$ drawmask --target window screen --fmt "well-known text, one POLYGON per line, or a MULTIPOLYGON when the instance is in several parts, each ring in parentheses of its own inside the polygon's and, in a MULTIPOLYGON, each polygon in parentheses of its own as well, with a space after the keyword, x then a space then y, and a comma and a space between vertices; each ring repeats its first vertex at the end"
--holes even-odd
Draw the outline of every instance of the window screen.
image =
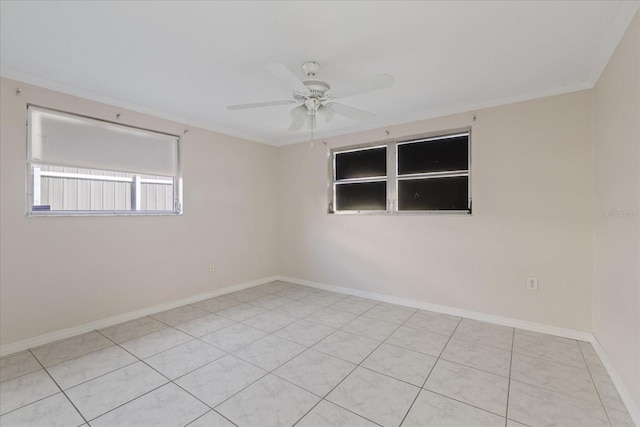
POLYGON ((445 178, 431 178, 404 180, 398 181, 398 207, 399 211, 410 210, 466 210, 468 207, 468 182, 467 177, 447 177, 445 178))
POLYGON ((29 195, 29 213, 180 213, 181 207, 179 189, 179 137, 33 106, 29 106, 28 160, 31 185, 29 195))
POLYGON ((449 171, 468 170, 468 135, 449 138, 435 139, 405 143, 398 145, 398 175, 414 174, 449 171))
POLYGON ((338 149, 333 151, 331 198, 330 212, 358 213, 364 211, 374 211, 386 213, 414 212, 441 212, 446 211, 471 212, 470 182, 470 131, 465 131, 426 137, 416 138, 351 149, 338 149))
POLYGON ((353 211, 364 210, 386 210, 386 181, 380 181, 378 182, 366 182, 336 185, 336 204, 339 210, 353 211))
POLYGON ((336 211, 385 211, 387 203, 387 146, 378 146, 333 153, 333 170, 334 174, 333 185, 333 205, 336 211))
POLYGON ((462 211, 470 209, 469 185, 469 133, 458 134, 418 139, 402 142, 397 145, 397 202, 399 211, 462 211))
POLYGON ((386 168, 387 164, 386 153, 386 147, 378 147, 380 148, 368 149, 339 153, 336 154, 336 180, 359 178, 364 178, 380 176, 386 176, 386 168))

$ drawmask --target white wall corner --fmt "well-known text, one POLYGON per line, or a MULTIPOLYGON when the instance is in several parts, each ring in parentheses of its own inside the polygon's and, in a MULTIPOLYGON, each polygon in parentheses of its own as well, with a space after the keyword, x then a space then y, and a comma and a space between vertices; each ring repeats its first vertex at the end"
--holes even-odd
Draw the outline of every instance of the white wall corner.
POLYGON ((275 276, 271 276, 230 286, 194 296, 180 299, 167 303, 141 309, 77 326, 41 335, 24 340, 0 346, 0 357, 47 344, 81 334, 108 327, 131 320, 179 307, 187 304, 191 304, 214 297, 257 286, 277 280, 275 276))

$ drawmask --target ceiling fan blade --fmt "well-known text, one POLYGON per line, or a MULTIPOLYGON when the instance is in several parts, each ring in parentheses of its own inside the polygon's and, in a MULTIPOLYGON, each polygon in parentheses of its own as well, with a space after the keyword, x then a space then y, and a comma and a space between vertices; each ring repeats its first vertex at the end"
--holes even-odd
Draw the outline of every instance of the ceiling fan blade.
POLYGON ((272 63, 266 65, 265 68, 273 75, 289 85, 293 90, 300 92, 307 93, 308 91, 307 87, 303 83, 291 70, 284 65, 280 63, 272 63))
POLYGON ((325 115, 325 119, 327 123, 331 122, 333 119, 335 115, 336 111, 330 108, 324 109, 323 107, 322 111, 324 111, 325 115))
POLYGON ((361 79, 349 85, 349 88, 344 91, 338 90, 335 94, 335 98, 344 98, 360 94, 374 91, 391 87, 395 84, 395 79, 392 75, 384 73, 361 79))
POLYGON ((374 114, 357 108, 334 102, 325 104, 325 106, 336 113, 358 120, 364 120, 369 118, 375 116, 374 114))
POLYGON ((246 104, 232 105, 227 107, 228 110, 238 110, 243 109, 258 108, 271 106, 296 104, 296 101, 292 100, 286 100, 284 101, 276 101, 266 102, 252 103, 246 104))
POLYGON ((303 104, 291 110, 292 123, 289 128, 289 131, 297 131, 303 128, 308 115, 307 109, 303 104))

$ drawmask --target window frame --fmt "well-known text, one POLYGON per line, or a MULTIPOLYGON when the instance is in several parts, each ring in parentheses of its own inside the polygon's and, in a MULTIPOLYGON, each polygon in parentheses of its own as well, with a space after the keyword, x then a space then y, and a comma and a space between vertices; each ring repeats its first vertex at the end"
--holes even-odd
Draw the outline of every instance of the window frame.
MULTIPOLYGON (((471 157, 472 131, 471 127, 460 128, 408 136, 400 138, 389 139, 368 143, 332 148, 328 153, 329 183, 328 188, 329 200, 327 213, 341 215, 449 215, 472 215, 472 161, 471 157), (339 185, 336 179, 336 154, 351 152, 387 146, 387 174, 384 178, 387 183, 387 189, 386 210, 336 210, 336 185, 339 185), (417 143, 457 137, 465 135, 468 137, 467 162, 467 170, 398 175, 398 146, 411 143, 417 143), (399 181, 421 178, 429 178, 434 179, 452 177, 467 176, 467 209, 463 210, 398 210, 398 187, 399 181)), ((355 183, 361 179, 354 179, 355 183)))
POLYGON ((336 205, 336 196, 337 192, 335 191, 336 185, 375 182, 385 182, 387 195, 386 202, 386 210, 349 210, 339 211, 340 213, 349 214, 378 214, 387 212, 389 207, 388 203, 389 185, 389 164, 388 160, 389 156, 389 148, 387 143, 382 143, 378 142, 369 144, 347 147, 340 149, 332 150, 330 168, 331 188, 332 194, 329 209, 333 209, 336 205), (375 176, 363 178, 355 178, 336 180, 336 155, 345 153, 376 149, 379 148, 386 148, 386 175, 382 176, 375 176))
MULTIPOLYGON (((182 140, 180 136, 174 134, 117 122, 95 117, 29 103, 26 110, 26 168, 25 209, 27 217, 89 216, 177 216, 183 214, 183 186, 182 163, 182 140), (30 108, 49 112, 74 116, 80 119, 86 119, 126 128, 167 136, 176 139, 176 176, 166 178, 173 180, 173 210, 42 210, 33 210, 34 194, 36 188, 34 168, 43 165, 98 170, 86 166, 65 164, 54 164, 30 159, 31 141, 31 134, 32 130, 30 108)), ((138 175, 150 175, 133 171, 129 171, 125 173, 135 174, 131 181, 132 188, 144 181, 152 181, 145 179, 140 179, 138 175)), ((108 179, 105 181, 122 181, 119 179, 108 179)), ((132 199, 132 207, 137 204, 132 199)), ((58 173, 49 173, 53 175, 58 173)), ((67 173, 59 173, 63 175, 67 173)), ((40 188, 40 184, 36 186, 40 188)))

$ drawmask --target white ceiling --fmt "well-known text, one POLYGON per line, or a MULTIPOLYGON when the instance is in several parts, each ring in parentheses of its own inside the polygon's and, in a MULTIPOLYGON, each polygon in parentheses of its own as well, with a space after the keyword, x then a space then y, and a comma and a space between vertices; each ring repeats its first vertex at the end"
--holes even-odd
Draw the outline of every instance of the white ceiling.
POLYGON ((308 140, 308 131, 288 132, 291 105, 229 112, 226 105, 291 98, 291 88, 263 68, 268 63, 283 63, 303 79, 302 62, 316 60, 323 66, 318 76, 331 84, 336 95, 360 77, 390 72, 397 80, 394 87, 367 94, 344 98, 341 102, 376 113, 376 117, 362 122, 338 116, 330 123, 318 122, 317 138, 592 87, 639 6, 639 1, 425 1, 353 2, 233 1, 227 2, 1 1, 0 63, 3 76, 274 145, 281 145, 308 140))

